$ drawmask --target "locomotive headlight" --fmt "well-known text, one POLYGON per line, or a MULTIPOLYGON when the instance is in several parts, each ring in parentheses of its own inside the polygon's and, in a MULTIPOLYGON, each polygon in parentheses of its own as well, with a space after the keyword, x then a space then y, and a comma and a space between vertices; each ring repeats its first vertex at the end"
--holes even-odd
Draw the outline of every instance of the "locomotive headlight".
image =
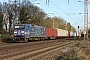
POLYGON ((14 31, 14 33, 17 33, 17 31, 14 31))
POLYGON ((21 33, 24 33, 24 31, 21 31, 21 33))

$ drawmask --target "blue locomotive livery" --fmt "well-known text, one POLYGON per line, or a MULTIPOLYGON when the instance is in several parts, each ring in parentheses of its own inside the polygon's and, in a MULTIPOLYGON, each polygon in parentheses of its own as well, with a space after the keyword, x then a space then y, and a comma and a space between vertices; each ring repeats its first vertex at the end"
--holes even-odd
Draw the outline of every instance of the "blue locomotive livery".
POLYGON ((38 39, 36 40, 40 39, 38 40, 45 38, 46 36, 45 27, 40 26, 36 25, 26 24, 17 24, 16 26, 15 24, 14 31, 14 36, 13 40, 16 41, 24 41, 33 40, 38 39), (35 37, 35 38, 34 39, 34 37, 35 37))

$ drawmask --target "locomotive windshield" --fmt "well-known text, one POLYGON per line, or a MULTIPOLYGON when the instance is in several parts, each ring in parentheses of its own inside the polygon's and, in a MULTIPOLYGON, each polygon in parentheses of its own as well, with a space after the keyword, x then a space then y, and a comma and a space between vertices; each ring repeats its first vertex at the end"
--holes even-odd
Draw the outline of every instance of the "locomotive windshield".
POLYGON ((15 29, 24 29, 24 25, 17 25, 16 24, 15 29))

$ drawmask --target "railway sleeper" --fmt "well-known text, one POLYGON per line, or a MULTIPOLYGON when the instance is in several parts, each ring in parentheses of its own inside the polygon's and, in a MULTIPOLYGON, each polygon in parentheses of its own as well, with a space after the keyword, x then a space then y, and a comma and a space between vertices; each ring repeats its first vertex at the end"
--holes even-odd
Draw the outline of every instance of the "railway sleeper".
POLYGON ((70 44, 71 43, 71 44, 75 42, 73 40, 72 42, 70 42, 63 44, 59 45, 46 48, 34 51, 30 52, 28 50, 28 54, 27 51, 23 56, 23 53, 21 57, 21 55, 19 56, 17 56, 19 57, 14 59, 19 60, 28 59, 26 58, 34 59, 36 55, 37 56, 40 55, 41 53, 41 55, 46 52, 47 54, 47 52, 51 52, 51 50, 54 51, 58 49, 60 49, 60 47, 64 47, 70 44))

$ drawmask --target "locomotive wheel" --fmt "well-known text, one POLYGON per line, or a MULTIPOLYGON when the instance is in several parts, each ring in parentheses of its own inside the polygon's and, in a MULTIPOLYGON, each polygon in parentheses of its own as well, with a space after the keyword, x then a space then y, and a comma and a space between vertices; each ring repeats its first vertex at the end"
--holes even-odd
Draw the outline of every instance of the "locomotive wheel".
POLYGON ((23 40, 26 42, 28 42, 28 39, 26 38, 23 40))

